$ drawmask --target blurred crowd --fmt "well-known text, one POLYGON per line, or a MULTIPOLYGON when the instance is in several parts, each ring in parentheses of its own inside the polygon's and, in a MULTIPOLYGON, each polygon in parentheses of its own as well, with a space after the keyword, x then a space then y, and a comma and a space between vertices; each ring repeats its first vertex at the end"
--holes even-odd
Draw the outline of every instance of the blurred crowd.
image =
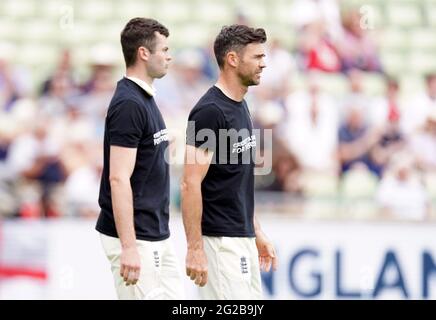
MULTIPOLYGON (((284 204, 284 211, 312 214, 330 206, 329 217, 393 218, 422 221, 432 217, 436 178, 436 73, 431 70, 423 77, 423 90, 404 97, 399 80, 386 74, 380 61, 374 30, 363 28, 360 11, 351 9, 342 14, 334 1, 295 1, 293 26, 288 32, 296 34, 296 44, 291 50, 278 39, 269 37, 267 45, 266 65, 260 85, 250 89, 247 98, 256 128, 272 129, 273 143, 259 146, 260 151, 271 156, 271 174, 255 177, 259 206, 284 204), (344 77, 349 88, 342 94, 330 94, 323 85, 330 75, 344 77), (365 90, 365 77, 372 73, 383 79, 385 90, 381 95, 370 95, 365 90), (312 211, 307 208, 318 201, 323 204, 312 211)), ((8 217, 95 217, 99 210, 97 201, 102 163, 102 146, 105 114, 117 80, 123 76, 117 63, 97 57, 89 66, 89 78, 79 81, 72 60, 72 51, 64 49, 51 73, 43 83, 37 83, 37 94, 31 89, 34 84, 25 67, 12 64, 0 54, 0 215, 8 217)), ((187 48, 173 52, 174 60, 168 75, 155 83, 158 104, 173 137, 173 144, 182 148, 188 112, 216 78, 217 70, 211 40, 204 48, 187 48)), ((178 199, 177 181, 182 167, 183 152, 174 155, 178 159, 172 167, 173 173, 172 191, 175 207, 178 199)), ((244 22, 245 17, 241 14, 238 22, 244 22)))

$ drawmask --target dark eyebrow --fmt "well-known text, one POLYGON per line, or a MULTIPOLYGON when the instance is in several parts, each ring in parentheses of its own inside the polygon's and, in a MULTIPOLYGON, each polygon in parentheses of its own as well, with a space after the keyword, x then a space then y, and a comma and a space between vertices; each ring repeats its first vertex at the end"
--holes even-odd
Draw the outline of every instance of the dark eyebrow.
POLYGON ((262 58, 266 56, 265 54, 258 54, 254 56, 257 58, 262 58))

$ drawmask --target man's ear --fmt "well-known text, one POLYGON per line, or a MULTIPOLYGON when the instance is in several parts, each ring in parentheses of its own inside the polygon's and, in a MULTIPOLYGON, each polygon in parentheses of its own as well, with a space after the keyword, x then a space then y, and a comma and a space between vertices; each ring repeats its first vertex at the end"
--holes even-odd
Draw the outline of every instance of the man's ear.
POLYGON ((140 46, 137 51, 137 58, 143 61, 148 61, 149 58, 151 54, 149 50, 146 47, 140 46))
POLYGON ((239 64, 239 58, 238 54, 234 51, 231 51, 226 54, 226 59, 228 64, 233 67, 237 67, 239 64))

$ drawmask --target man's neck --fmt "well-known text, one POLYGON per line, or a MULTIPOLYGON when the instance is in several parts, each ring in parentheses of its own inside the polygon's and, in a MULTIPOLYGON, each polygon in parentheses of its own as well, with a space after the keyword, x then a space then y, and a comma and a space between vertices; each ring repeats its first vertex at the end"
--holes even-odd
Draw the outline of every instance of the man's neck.
POLYGON ((133 66, 126 69, 126 76, 129 77, 133 77, 141 80, 148 84, 150 86, 152 86, 153 82, 154 79, 147 74, 144 70, 140 70, 140 68, 133 66))
POLYGON ((219 88, 226 96, 235 101, 241 101, 245 98, 244 97, 248 90, 248 87, 240 83, 240 80, 232 75, 228 75, 221 73, 215 86, 219 88))

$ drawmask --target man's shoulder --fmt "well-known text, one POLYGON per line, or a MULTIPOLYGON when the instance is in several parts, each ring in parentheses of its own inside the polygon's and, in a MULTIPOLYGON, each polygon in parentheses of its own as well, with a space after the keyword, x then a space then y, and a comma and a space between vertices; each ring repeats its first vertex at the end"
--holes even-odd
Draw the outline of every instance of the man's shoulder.
POLYGON ((138 93, 131 89, 122 85, 118 85, 116 89, 109 105, 109 110, 114 110, 126 106, 130 109, 134 109, 138 108, 142 112, 146 112, 148 108, 145 107, 151 102, 142 98, 138 93))
POLYGON ((125 108, 134 109, 138 108, 139 109, 144 109, 140 107, 143 104, 139 100, 132 96, 126 95, 120 95, 114 94, 111 101, 109 105, 109 110, 115 110, 121 108, 125 108))
POLYGON ((202 113, 213 113, 211 114, 223 112, 222 111, 222 107, 220 102, 212 88, 209 88, 205 93, 198 101, 194 106, 191 111, 191 115, 195 113, 201 112, 202 113))
POLYGON ((148 104, 152 102, 152 99, 146 99, 145 95, 141 94, 141 91, 136 87, 137 85, 130 81, 124 78, 118 82, 112 100, 115 104, 120 102, 127 101, 135 104, 139 106, 148 104))
POLYGON ((214 101, 204 100, 200 100, 194 107, 191 111, 189 117, 190 119, 200 117, 206 117, 210 119, 211 120, 216 120, 216 119, 224 117, 224 115, 223 111, 218 103, 214 101))

